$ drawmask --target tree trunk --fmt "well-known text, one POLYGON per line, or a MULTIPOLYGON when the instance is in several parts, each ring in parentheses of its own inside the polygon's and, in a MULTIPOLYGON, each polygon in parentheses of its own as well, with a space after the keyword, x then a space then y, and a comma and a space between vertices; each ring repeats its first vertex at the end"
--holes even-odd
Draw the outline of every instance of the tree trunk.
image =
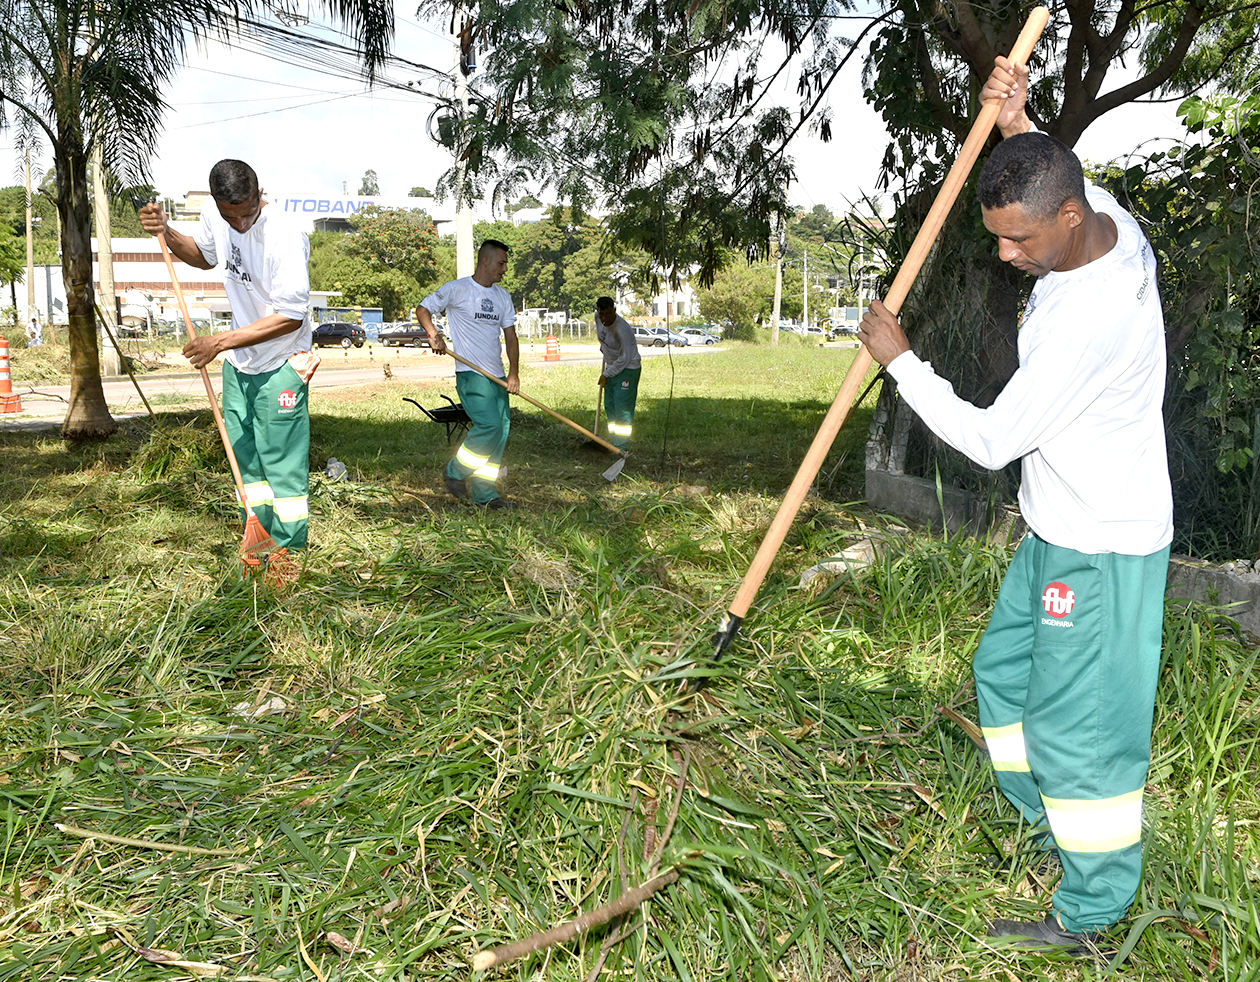
POLYGON ((68 330, 71 360, 71 391, 68 410, 61 432, 67 440, 83 440, 107 437, 117 430, 117 424, 110 414, 105 400, 101 378, 93 302, 91 228, 88 186, 87 154, 80 145, 56 154, 58 209, 62 235, 62 263, 69 322, 68 330))

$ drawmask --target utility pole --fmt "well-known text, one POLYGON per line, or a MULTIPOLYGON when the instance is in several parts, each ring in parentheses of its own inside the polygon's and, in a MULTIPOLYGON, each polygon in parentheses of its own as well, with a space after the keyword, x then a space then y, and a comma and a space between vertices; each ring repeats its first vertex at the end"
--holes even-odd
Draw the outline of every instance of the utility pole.
POLYGON ((456 198, 456 243, 457 277, 471 276, 475 268, 473 257, 473 216, 468 204, 465 191, 468 174, 467 154, 469 139, 468 115, 469 111, 468 85, 465 70, 466 64, 470 73, 473 69, 471 47, 471 41, 465 36, 471 34, 467 11, 461 8, 460 13, 462 24, 460 32, 456 38, 456 68, 454 77, 459 116, 459 134, 456 144, 457 161, 456 198), (466 41, 468 49, 466 60, 465 53, 466 41))
MULTIPOLYGON (((95 216, 99 277, 99 306, 115 339, 119 336, 115 318, 116 305, 112 255, 112 232, 108 197, 105 189, 103 151, 99 139, 93 148, 92 161, 95 216)), ((113 376, 120 374, 122 354, 98 327, 98 342, 102 375, 113 376)))
POLYGON ((803 314, 802 319, 806 334, 808 334, 809 322, 808 283, 808 252, 804 249, 803 272, 803 314))
MULTIPOLYGON (((27 303, 26 318, 24 324, 29 324, 30 319, 37 315, 35 303, 35 290, 33 264, 33 204, 31 179, 30 151, 28 147, 25 152, 25 180, 26 200, 25 205, 26 247, 27 264, 26 269, 27 303)), ((51 321, 51 310, 48 317, 51 321)))
POLYGON ((776 214, 770 242, 770 255, 775 267, 775 286, 771 322, 771 344, 776 346, 779 342, 779 326, 781 310, 783 270, 783 262, 780 246, 779 223, 779 216, 776 214))

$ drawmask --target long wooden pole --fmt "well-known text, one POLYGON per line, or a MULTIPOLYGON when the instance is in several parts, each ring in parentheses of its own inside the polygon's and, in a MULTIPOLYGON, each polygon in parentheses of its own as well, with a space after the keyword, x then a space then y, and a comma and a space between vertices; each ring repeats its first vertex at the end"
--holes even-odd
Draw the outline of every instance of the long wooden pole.
MULTIPOLYGON (((516 392, 518 396, 619 456, 625 456, 624 452, 604 439, 523 392, 516 392)), ((448 345, 446 352, 458 362, 486 377, 506 390, 508 385, 502 380, 491 374, 476 364, 465 359, 453 351, 448 345)))
MULTIPOLYGON (((813 482, 851 408, 857 392, 874 361, 869 351, 862 345, 799 468, 740 586, 715 639, 715 658, 720 656, 733 640, 813 482)), ((895 314, 899 312, 944 223, 953 204, 965 184, 1006 100, 992 100, 983 105, 920 230, 913 242, 883 303, 895 314)), ((1027 62, 1048 21, 1049 13, 1046 7, 1037 7, 1031 13, 1009 56, 1011 61, 1023 64, 1027 62)))

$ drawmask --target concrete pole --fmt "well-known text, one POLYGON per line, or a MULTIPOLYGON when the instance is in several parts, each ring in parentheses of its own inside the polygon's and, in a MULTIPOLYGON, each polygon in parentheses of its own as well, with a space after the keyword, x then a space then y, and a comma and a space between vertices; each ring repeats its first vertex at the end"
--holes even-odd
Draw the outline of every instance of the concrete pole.
POLYGON ((808 252, 804 249, 803 272, 803 312, 802 321, 807 334, 808 333, 809 321, 808 282, 808 252))
MULTIPOLYGON (((96 234, 99 275, 99 305, 115 338, 119 335, 116 322, 115 288, 112 258, 112 233, 108 197, 105 189, 103 155, 101 146, 98 141, 93 149, 92 162, 96 234)), ((98 327, 98 341, 102 376, 115 376, 121 373, 121 354, 110 341, 105 332, 98 327)))
POLYGON ((781 310, 783 271, 783 261, 780 253, 776 219, 776 227, 774 236, 770 243, 770 254, 775 267, 775 284, 771 323, 771 344, 776 346, 779 342, 779 326, 781 310))
MULTIPOLYGON (((29 147, 25 152, 25 188, 26 192, 25 213, 27 266, 26 268, 27 305, 23 331, 33 316, 37 316, 37 310, 35 302, 35 293, 33 253, 33 204, 31 178, 30 153, 29 147)), ((51 320, 51 311, 48 312, 51 320)))

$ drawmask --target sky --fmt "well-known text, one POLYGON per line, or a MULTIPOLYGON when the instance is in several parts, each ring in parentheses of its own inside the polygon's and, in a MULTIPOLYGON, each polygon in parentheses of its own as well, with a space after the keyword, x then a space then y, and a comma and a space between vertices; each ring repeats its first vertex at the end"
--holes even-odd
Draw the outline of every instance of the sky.
MULTIPOLYGON (((234 157, 250 162, 272 196, 356 194, 366 169, 376 170, 383 198, 402 198, 416 185, 431 189, 450 164, 450 155, 429 137, 430 117, 436 104, 429 94, 450 95, 451 83, 431 71, 390 69, 391 79, 413 87, 367 89, 364 84, 323 72, 319 63, 292 64, 216 44, 192 51, 166 97, 171 109, 151 163, 152 182, 163 195, 180 199, 187 191, 206 190, 208 169, 217 158, 234 157)), ((810 136, 799 136, 790 151, 796 162, 798 181, 788 191, 795 204, 806 210, 820 203, 839 213, 865 193, 874 193, 887 136, 879 117, 861 98, 860 59, 854 58, 832 87, 833 139, 827 145, 810 136)), ((1175 103, 1124 107, 1105 116, 1086 132, 1075 148, 1083 158, 1099 162, 1125 156, 1150 138, 1175 138, 1183 132, 1175 116, 1175 103)), ((455 50, 446 25, 417 22, 413 0, 398 3, 395 54, 443 73, 454 69, 455 50)), ((14 153, 12 132, 0 132, 0 183, 22 183, 21 162, 14 153)), ((779 92, 785 105, 796 104, 792 81, 784 79, 779 92)), ((450 204, 438 204, 436 218, 445 217, 450 204)), ((1119 73, 1106 87, 1122 84, 1128 78, 1119 73)), ((484 204, 477 217, 492 217, 484 204)))

